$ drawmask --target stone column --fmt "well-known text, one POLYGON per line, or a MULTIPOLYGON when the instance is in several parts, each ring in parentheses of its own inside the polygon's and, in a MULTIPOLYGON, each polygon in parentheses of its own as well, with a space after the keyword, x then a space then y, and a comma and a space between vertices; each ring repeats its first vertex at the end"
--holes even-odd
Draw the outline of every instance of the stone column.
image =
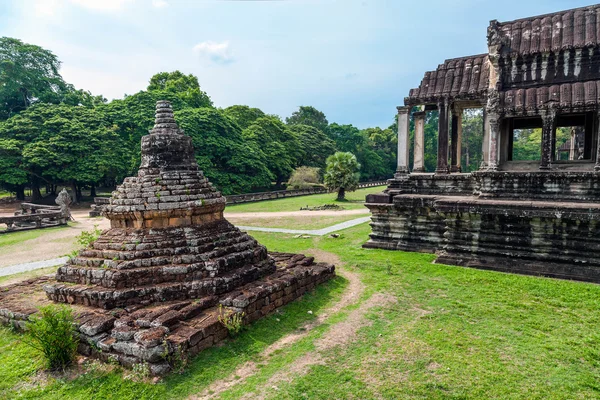
POLYGON ((541 154, 541 160, 539 169, 543 170, 547 170, 551 168, 552 154, 553 150, 552 145, 554 139, 556 127, 556 110, 552 108, 544 110, 542 109, 541 114, 543 124, 542 131, 541 154))
POLYGON ((482 152, 482 158, 479 170, 486 170, 489 162, 489 133, 490 129, 489 124, 488 114, 484 107, 483 112, 483 125, 482 130, 483 128, 482 152))
POLYGON ((488 141, 489 145, 488 150, 488 155, 487 170, 492 170, 494 171, 498 169, 498 146, 500 131, 500 119, 498 115, 494 113, 488 113, 487 117, 487 122, 489 126, 488 141))
POLYGON ((398 113, 398 140, 397 169, 395 174, 395 178, 404 178, 409 172, 408 166, 409 138, 409 118, 410 106, 404 106, 402 107, 397 107, 398 113))
POLYGON ((438 104, 439 115, 438 130, 438 142, 437 163, 436 174, 448 174, 448 105, 446 101, 439 103, 438 104))
POLYGON ((414 120, 415 124, 414 145, 414 162, 412 172, 425 172, 424 161, 424 126, 426 113, 427 112, 423 111, 413 113, 414 120))
POLYGON ((594 168, 595 171, 600 172, 600 112, 597 112, 596 117, 597 115, 597 126, 596 131, 597 145, 596 160, 594 168))
POLYGON ((451 124, 452 128, 451 137, 451 165, 450 172, 461 172, 461 153, 462 131, 462 119, 463 109, 453 108, 452 113, 452 120, 451 124))

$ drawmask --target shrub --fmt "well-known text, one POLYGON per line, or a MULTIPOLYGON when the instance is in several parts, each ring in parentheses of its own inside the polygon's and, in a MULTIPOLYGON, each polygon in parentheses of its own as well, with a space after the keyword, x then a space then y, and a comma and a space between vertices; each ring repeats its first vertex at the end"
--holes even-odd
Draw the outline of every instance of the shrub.
MULTIPOLYGON (((98 225, 94 225, 93 229, 89 231, 83 231, 80 235, 76 236, 76 241, 82 248, 86 248, 92 244, 92 243, 98 239, 102 232, 98 227, 98 225)), ((68 255, 72 259, 78 255, 79 250, 74 250, 68 255)))
POLYGON ((320 178, 319 173, 320 169, 315 167, 307 167, 303 166, 295 169, 290 178, 288 182, 287 189, 304 189, 317 186, 320 186, 320 178))
POLYGON ((38 313, 30 317, 30 321, 27 324, 28 338, 27 343, 32 347, 41 351, 46 359, 47 363, 49 369, 54 370, 64 369, 73 363, 75 357, 77 348, 79 341, 74 323, 74 318, 71 309, 65 306, 48 305, 40 308, 38 313))
POLYGON ((243 312, 235 312, 228 310, 227 311, 219 304, 219 309, 218 318, 219 322, 224 325, 228 332, 231 337, 233 337, 240 333, 243 327, 243 318, 246 314, 243 312))

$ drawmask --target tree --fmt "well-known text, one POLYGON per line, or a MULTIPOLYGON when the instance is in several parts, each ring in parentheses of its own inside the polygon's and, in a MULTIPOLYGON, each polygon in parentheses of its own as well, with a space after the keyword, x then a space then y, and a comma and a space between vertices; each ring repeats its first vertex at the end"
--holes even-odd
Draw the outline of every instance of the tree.
POLYGON ((340 201, 345 200, 345 191, 353 191, 357 189, 359 180, 359 170, 361 167, 356 158, 352 153, 346 152, 338 152, 327 158, 327 166, 324 178, 324 182, 328 189, 337 191, 337 200, 340 201))
POLYGON ((27 44, 17 39, 2 36, 0 40, 0 120, 4 120, 19 112, 24 110, 34 103, 39 102, 56 103, 60 102, 62 94, 67 90, 67 86, 59 73, 60 63, 57 57, 50 51, 35 45, 27 44))
POLYGON ((268 169, 264 154, 255 143, 245 140, 239 127, 224 114, 222 110, 211 108, 185 108, 175 112, 175 118, 181 128, 192 138, 197 162, 208 178, 225 194, 231 194, 242 193, 270 187, 271 175, 268 169))
POLYGON ((205 107, 212 107, 213 104, 210 98, 205 92, 201 90, 197 77, 192 74, 186 75, 177 70, 173 72, 163 72, 156 74, 150 79, 150 83, 146 90, 150 92, 159 91, 174 93, 189 106, 194 108, 205 107))
POLYGON ((247 128, 259 118, 266 116, 266 114, 261 110, 257 108, 252 108, 248 106, 244 105, 235 105, 226 108, 223 110, 226 116, 227 116, 236 123, 243 130, 247 128))
POLYGON ((326 117, 324 113, 311 106, 300 106, 298 111, 293 112, 291 116, 286 118, 286 124, 291 125, 308 125, 318 129, 323 132, 327 134, 327 129, 329 124, 326 117))
POLYGON ((106 121, 103 115, 94 108, 76 107, 65 105, 37 104, 4 122, 0 127, 0 153, 10 154, 6 168, 19 180, 7 183, 22 184, 25 175, 33 190, 33 200, 38 200, 40 196, 39 186, 43 183, 69 183, 72 187, 78 202, 81 198, 81 188, 85 185, 95 184, 107 176, 122 178, 126 171, 125 158, 123 152, 123 145, 113 126, 106 121))
POLYGON ((276 181, 277 186, 280 187, 283 182, 288 180, 293 169, 297 166, 298 160, 302 153, 299 141, 295 133, 291 131, 275 116, 267 116, 256 119, 253 124, 243 131, 243 135, 246 140, 252 142, 263 152, 266 162, 266 164, 276 181))
POLYGON ((324 170, 327 157, 333 154, 336 150, 334 142, 330 139, 323 132, 318 129, 308 125, 300 125, 293 125, 288 129, 296 135, 299 141, 300 145, 301 154, 297 161, 297 165, 301 166, 316 167, 324 170))

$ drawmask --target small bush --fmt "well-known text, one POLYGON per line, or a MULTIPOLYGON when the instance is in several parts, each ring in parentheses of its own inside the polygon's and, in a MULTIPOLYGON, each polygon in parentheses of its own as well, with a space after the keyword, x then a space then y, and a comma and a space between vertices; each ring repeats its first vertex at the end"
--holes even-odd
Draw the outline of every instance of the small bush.
POLYGON ((224 325, 228 332, 231 337, 238 335, 241 331, 243 327, 243 319, 246 313, 242 312, 238 313, 228 310, 227 311, 219 304, 219 312, 218 319, 220 323, 224 325))
POLYGON ((102 232, 98 227, 98 225, 94 225, 94 228, 90 231, 83 231, 80 235, 76 236, 76 240, 78 244, 82 246, 84 248, 86 248, 99 238, 102 232))
POLYGON ((319 173, 320 169, 315 167, 307 167, 303 166, 295 169, 290 178, 287 185, 287 189, 304 189, 321 186, 319 173))
MULTIPOLYGON (((80 235, 76 236, 76 242, 83 248, 89 247, 92 243, 98 239, 102 232, 98 227, 98 225, 94 225, 93 229, 89 231, 83 231, 80 235)), ((78 255, 79 250, 74 250, 68 255, 72 259, 78 255)))
POLYGON ((31 317, 27 324, 28 338, 27 343, 32 347, 41 351, 46 359, 48 368, 52 370, 63 370, 69 366, 74 361, 79 340, 74 323, 74 318, 71 309, 65 306, 50 305, 40 308, 38 313, 31 317))

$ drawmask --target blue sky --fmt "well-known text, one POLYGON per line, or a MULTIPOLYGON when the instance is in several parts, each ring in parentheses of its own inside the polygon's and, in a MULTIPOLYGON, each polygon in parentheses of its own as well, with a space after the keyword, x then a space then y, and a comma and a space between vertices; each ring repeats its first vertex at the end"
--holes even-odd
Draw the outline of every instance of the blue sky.
POLYGON ((433 69, 445 59, 486 52, 486 30, 491 19, 508 20, 592 4, 588 1, 568 0, 521 1, 511 0, 492 1, 472 0, 437 1, 346 0, 217 1, 169 0, 0 0, 0 36, 14 37, 52 50, 63 62, 61 73, 68 82, 111 99, 143 90, 154 72, 178 70, 198 76, 201 85, 219 108, 237 104, 246 104, 283 117, 288 116, 300 105, 312 105, 325 112, 330 122, 353 124, 361 128, 372 126, 388 126, 410 88, 418 86, 424 72, 433 69))

